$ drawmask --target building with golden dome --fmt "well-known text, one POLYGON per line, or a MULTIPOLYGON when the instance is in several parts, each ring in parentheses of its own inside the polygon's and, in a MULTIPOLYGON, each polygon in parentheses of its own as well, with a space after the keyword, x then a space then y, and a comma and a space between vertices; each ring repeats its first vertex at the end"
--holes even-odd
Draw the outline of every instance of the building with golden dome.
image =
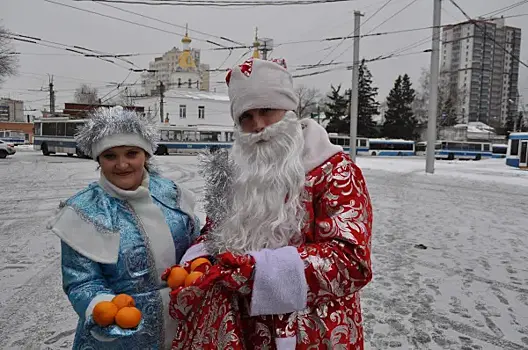
POLYGON ((149 63, 149 70, 154 70, 155 72, 142 73, 142 83, 145 94, 150 95, 157 95, 161 80, 165 86, 165 91, 173 89, 181 89, 205 91, 209 91, 210 86, 209 73, 209 65, 200 62, 200 50, 191 48, 192 39, 188 35, 188 29, 181 41, 182 45, 181 49, 174 47, 161 56, 156 58, 149 63))

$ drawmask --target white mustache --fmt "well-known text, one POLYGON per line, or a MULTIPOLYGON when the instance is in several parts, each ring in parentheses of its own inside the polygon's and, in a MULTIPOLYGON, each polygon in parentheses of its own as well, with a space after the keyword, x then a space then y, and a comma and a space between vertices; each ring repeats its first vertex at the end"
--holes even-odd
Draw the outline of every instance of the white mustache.
POLYGON ((270 125, 266 127, 260 132, 256 133, 237 131, 234 136, 238 139, 241 145, 252 146, 260 142, 267 142, 273 139, 273 138, 286 132, 291 128, 291 120, 297 120, 296 114, 291 111, 287 111, 282 120, 274 124, 270 125))

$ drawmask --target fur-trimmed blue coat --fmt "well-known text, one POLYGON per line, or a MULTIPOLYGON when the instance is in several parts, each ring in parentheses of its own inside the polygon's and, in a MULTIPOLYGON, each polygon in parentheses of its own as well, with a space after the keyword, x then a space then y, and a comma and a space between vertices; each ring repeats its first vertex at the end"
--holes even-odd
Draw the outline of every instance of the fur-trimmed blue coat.
POLYGON ((61 204, 59 212, 50 222, 48 227, 61 238, 63 288, 79 318, 73 349, 169 349, 177 326, 168 314, 169 289, 160 277, 165 268, 176 264, 199 233, 199 223, 194 213, 194 200, 192 194, 169 180, 158 175, 146 173, 142 185, 135 191, 123 191, 106 180, 102 174, 99 182, 93 183, 61 204), (141 325, 136 330, 122 330, 115 326, 102 328, 94 326, 91 315, 94 307, 98 302, 111 299, 118 293, 126 293, 133 297, 143 316, 141 325))

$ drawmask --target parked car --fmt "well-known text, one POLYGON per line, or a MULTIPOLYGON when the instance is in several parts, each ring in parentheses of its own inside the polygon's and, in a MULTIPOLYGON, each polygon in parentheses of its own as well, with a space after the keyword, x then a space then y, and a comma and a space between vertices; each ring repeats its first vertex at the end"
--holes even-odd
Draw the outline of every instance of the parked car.
POLYGON ((9 155, 14 155, 16 152, 14 145, 15 144, 5 142, 0 140, 0 159, 6 158, 9 155))

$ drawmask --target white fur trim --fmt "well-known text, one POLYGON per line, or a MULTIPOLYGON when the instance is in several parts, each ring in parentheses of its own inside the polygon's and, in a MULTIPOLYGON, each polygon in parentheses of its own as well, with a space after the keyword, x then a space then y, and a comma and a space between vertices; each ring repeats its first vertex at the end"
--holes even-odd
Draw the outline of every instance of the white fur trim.
MULTIPOLYGON (((115 296, 116 295, 108 294, 99 294, 92 299, 85 312, 85 318, 86 320, 90 318, 93 314, 93 310, 98 303, 104 301, 111 301, 115 296)), ((91 335, 97 340, 103 342, 110 342, 115 340, 116 339, 100 335, 93 331, 91 331, 91 335)))
POLYGON ((202 257, 208 256, 209 254, 207 251, 204 243, 198 243, 188 248, 184 255, 181 259, 179 263, 181 265, 189 261, 191 261, 197 258, 202 257))
POLYGON ((304 126, 303 132, 304 138, 303 162, 305 170, 305 173, 308 173, 336 154, 343 151, 343 147, 335 145, 330 142, 328 134, 324 128, 312 119, 304 119, 300 121, 304 126))
POLYGON ((296 337, 288 337, 284 338, 277 338, 275 339, 276 345, 277 350, 295 350, 296 348, 296 344, 297 340, 296 337))
POLYGON ((70 207, 66 206, 60 210, 58 214, 49 221, 48 228, 53 232, 73 249, 82 255, 96 262, 106 264, 117 264, 120 240, 120 234, 117 232, 114 233, 110 232, 104 233, 97 231, 94 225, 84 220, 70 207))
POLYGON ((133 207, 134 211, 138 217, 148 239, 150 244, 150 249, 154 258, 157 271, 157 275, 161 284, 161 276, 167 267, 176 264, 175 258, 176 254, 173 238, 162 211, 152 200, 150 193, 146 196, 128 200, 129 204, 133 207))
POLYGON ((276 249, 264 249, 260 251, 249 253, 255 258, 255 267, 253 288, 250 305, 250 316, 271 315, 276 315, 285 314, 305 309, 307 305, 308 286, 306 280, 304 264, 296 247, 288 246, 276 249))
POLYGON ((152 145, 139 134, 114 134, 105 137, 92 145, 92 155, 94 160, 103 152, 113 147, 122 146, 135 146, 141 148, 151 155, 152 155, 152 145))
POLYGON ((186 214, 194 221, 194 217, 195 199, 193 192, 178 184, 178 188, 180 189, 180 196, 181 194, 180 200, 179 207, 180 205, 180 210, 186 214))

